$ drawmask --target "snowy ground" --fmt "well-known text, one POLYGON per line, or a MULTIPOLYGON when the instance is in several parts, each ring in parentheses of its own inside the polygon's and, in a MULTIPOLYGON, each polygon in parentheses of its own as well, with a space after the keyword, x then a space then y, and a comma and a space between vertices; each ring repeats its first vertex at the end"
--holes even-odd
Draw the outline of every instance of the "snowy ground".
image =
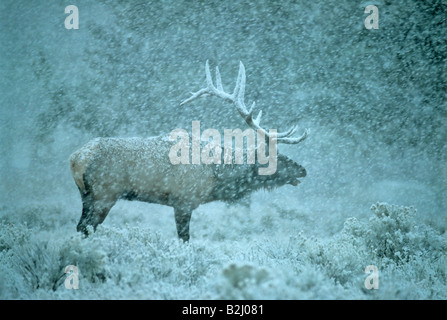
POLYGON ((336 227, 342 222, 333 220, 330 215, 342 216, 337 205, 326 212, 306 208, 306 201, 300 203, 292 197, 288 198, 277 197, 279 203, 288 202, 282 206, 277 203, 262 203, 265 194, 255 194, 251 208, 236 206, 229 208, 222 204, 205 205, 194 213, 191 225, 192 238, 189 244, 181 243, 176 237, 172 210, 165 207, 140 203, 119 202, 104 224, 90 238, 82 239, 74 230, 80 210, 76 200, 48 203, 31 203, 22 207, 2 207, 1 257, 1 297, 8 299, 278 299, 446 299, 446 237, 426 225, 417 222, 411 209, 381 205, 370 212, 367 207, 360 214, 349 211, 340 230, 336 227), (65 275, 63 271, 66 265, 77 265, 80 273, 79 290, 67 290, 64 285, 65 275), (379 272, 379 289, 366 290, 364 282, 367 276, 364 272, 367 265, 377 265, 379 272))
POLYGON ((49 1, 30 7, 26 1, 4 1, 0 5, 0 68, 6 76, 0 79, 1 152, 0 157, 0 299, 447 299, 447 190, 445 73, 447 49, 445 34, 445 4, 439 1, 376 2, 382 15, 379 30, 364 30, 364 4, 357 1, 284 1, 279 3, 235 1, 227 7, 216 1, 187 4, 181 1, 120 3, 111 1, 79 1, 80 30, 65 30, 63 2, 49 1), (84 240, 75 230, 81 214, 81 200, 69 170, 68 157, 72 152, 96 136, 152 136, 191 126, 191 120, 200 120, 203 128, 244 128, 244 122, 233 109, 216 99, 206 99, 179 109, 178 103, 204 84, 204 61, 220 66, 225 88, 232 88, 240 59, 247 69, 247 106, 254 99, 263 110, 265 126, 287 128, 293 123, 312 130, 308 139, 297 146, 280 146, 279 150, 304 166, 309 174, 298 187, 288 186, 254 193, 247 202, 231 205, 217 202, 201 206, 192 214, 190 243, 178 241, 172 208, 139 202, 119 201, 96 232, 84 240), (66 265, 79 267, 79 290, 69 290, 64 286, 66 265), (367 289, 365 267, 375 264, 379 272, 379 289, 367 289), (408 17, 414 27, 404 27, 408 17))

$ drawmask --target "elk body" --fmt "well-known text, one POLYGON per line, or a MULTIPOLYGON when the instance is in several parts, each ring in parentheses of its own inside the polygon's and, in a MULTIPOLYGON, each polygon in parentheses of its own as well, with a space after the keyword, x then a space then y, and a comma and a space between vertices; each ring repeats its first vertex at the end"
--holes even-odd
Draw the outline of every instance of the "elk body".
MULTIPOLYGON (((95 228, 103 222, 110 210, 119 199, 136 200, 165 205, 173 207, 178 237, 185 241, 189 240, 189 227, 192 211, 202 204, 218 200, 231 202, 261 188, 271 188, 290 184, 296 186, 299 182, 298 178, 306 177, 306 171, 302 166, 282 154, 277 154, 277 171, 270 175, 259 175, 260 164, 206 164, 192 165, 172 164, 169 159, 169 153, 175 142, 168 135, 148 138, 98 138, 91 141, 70 156, 70 168, 74 179, 82 198, 82 214, 76 230, 88 235, 88 226, 95 228)), ((213 95, 233 103, 240 114, 251 128, 264 131, 267 138, 268 134, 260 125, 261 111, 256 119, 251 118, 254 105, 247 111, 244 102, 245 78, 244 67, 241 62, 235 89, 231 95, 223 91, 219 72, 216 67, 216 87, 213 83, 207 61, 206 68, 207 88, 200 90, 184 101, 182 105, 204 95, 213 95)), ((295 132, 296 126, 275 136, 275 141, 290 144, 296 144, 307 138, 307 129, 300 138, 289 137, 295 132)))

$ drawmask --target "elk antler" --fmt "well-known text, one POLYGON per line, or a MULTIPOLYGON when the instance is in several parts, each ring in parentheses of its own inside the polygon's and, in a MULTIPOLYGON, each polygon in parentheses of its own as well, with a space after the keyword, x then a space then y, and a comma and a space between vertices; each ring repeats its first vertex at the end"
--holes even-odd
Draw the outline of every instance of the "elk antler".
MULTIPOLYGON (((207 87, 200 90, 192 94, 191 97, 181 102, 181 106, 204 95, 213 95, 219 97, 232 103, 235 105, 239 113, 250 127, 256 130, 258 129, 263 131, 266 137, 270 137, 265 129, 260 126, 260 123, 262 115, 262 110, 258 113, 257 117, 253 120, 253 112, 255 105, 255 101, 248 111, 245 105, 244 100, 246 78, 244 65, 240 62, 239 70, 235 88, 234 89, 232 94, 226 93, 223 89, 220 73, 218 67, 216 67, 216 87, 213 83, 209 67, 208 59, 205 67, 207 87)), ((297 130, 297 125, 293 126, 287 131, 275 134, 277 142, 288 144, 297 144, 306 139, 308 133, 308 129, 305 129, 304 133, 299 138, 293 138, 289 137, 297 130)))

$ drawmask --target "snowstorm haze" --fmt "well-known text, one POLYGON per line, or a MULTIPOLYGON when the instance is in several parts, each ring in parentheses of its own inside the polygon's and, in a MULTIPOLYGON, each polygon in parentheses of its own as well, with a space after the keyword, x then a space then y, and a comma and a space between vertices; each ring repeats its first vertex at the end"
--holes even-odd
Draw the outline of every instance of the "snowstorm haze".
POLYGON ((444 0, 360 1, 77 1, 79 29, 65 29, 67 1, 0 1, 0 9, 0 249, 0 299, 418 299, 447 299, 447 62, 447 5, 444 0), (120 199, 96 232, 85 238, 75 231, 82 212, 81 197, 69 169, 69 156, 96 137, 149 137, 168 134, 179 127, 191 132, 192 121, 200 121, 201 131, 213 127, 223 135, 224 129, 249 128, 232 104, 214 97, 203 97, 180 107, 180 103, 205 85, 205 63, 208 59, 212 72, 218 65, 225 91, 233 92, 241 60, 246 70, 245 102, 248 107, 256 100, 255 114, 262 109, 262 126, 283 131, 297 124, 296 138, 309 127, 309 137, 298 145, 279 144, 278 151, 306 168, 307 175, 298 186, 287 185, 271 190, 261 190, 231 204, 216 202, 200 206, 192 214, 189 244, 178 240, 172 207, 120 199), (79 290, 68 290, 64 285, 64 267, 72 264, 79 268, 79 290), (376 265, 380 273, 380 289, 365 289, 365 266, 376 265), (369 5, 378 6, 378 29, 365 28, 365 8, 369 5))

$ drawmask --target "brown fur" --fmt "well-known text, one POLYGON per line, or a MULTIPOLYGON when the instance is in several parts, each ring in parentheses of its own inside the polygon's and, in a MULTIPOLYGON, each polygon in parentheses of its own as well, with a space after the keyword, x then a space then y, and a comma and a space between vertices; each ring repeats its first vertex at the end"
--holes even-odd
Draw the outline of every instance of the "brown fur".
POLYGON ((201 204, 217 200, 229 201, 263 187, 280 186, 287 183, 294 184, 296 178, 305 176, 305 169, 283 155, 278 155, 278 170, 273 176, 257 176, 256 165, 174 165, 169 162, 169 151, 176 141, 170 141, 168 137, 161 136, 149 138, 98 138, 91 141, 70 156, 70 167, 74 180, 80 191, 83 203, 83 211, 77 229, 87 235, 87 228, 90 224, 95 229, 98 224, 102 223, 111 209, 118 199, 136 200, 167 205, 174 208, 176 224, 179 237, 186 241, 189 239, 189 223, 192 211, 201 204))

